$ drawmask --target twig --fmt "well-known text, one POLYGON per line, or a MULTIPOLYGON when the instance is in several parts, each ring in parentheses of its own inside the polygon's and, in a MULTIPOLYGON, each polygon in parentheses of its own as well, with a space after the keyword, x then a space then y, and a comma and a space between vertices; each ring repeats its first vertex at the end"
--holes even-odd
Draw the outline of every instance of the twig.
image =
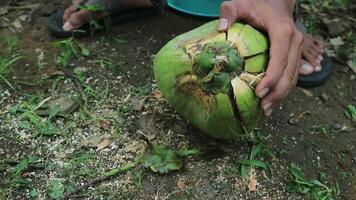
POLYGON ((111 170, 100 177, 91 180, 84 184, 79 186, 72 192, 70 192, 64 195, 65 196, 61 199, 64 200, 69 199, 69 198, 77 193, 90 187, 104 181, 117 175, 125 172, 130 170, 135 167, 142 162, 143 159, 146 151, 146 147, 145 147, 138 157, 133 163, 129 163, 119 168, 116 168, 111 170))

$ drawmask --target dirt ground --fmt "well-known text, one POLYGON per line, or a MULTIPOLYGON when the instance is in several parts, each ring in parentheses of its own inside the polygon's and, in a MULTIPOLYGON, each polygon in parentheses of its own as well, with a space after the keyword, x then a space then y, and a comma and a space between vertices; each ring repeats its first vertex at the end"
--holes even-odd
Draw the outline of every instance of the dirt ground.
MULTIPOLYGON (((73 80, 73 73, 63 73, 56 62, 60 50, 52 45, 57 39, 49 35, 46 24, 50 14, 69 5, 69 1, 13 1, 12 8, 0 16, 0 41, 17 35, 20 43, 12 53, 22 57, 4 74, 16 91, 0 78, 0 199, 56 199, 80 185, 110 170, 134 161, 146 144, 140 139, 143 134, 154 144, 164 143, 175 149, 200 149, 201 155, 186 158, 182 169, 162 175, 153 172, 141 165, 71 196, 74 199, 263 199, 314 199, 311 195, 286 191, 292 179, 290 168, 292 163, 299 165, 307 179, 318 179, 330 188, 334 188, 333 199, 356 200, 356 122, 349 119, 345 114, 348 105, 356 105, 356 75, 346 64, 355 48, 355 5, 351 2, 343 17, 335 14, 339 8, 332 7, 315 16, 307 15, 316 8, 308 4, 302 4, 303 18, 316 23, 313 32, 324 39, 329 53, 335 53, 334 70, 330 79, 320 87, 309 89, 296 88, 270 118, 263 119, 256 131, 260 142, 273 153, 258 158, 268 164, 268 169, 255 169, 256 190, 249 188, 251 179, 241 177, 239 160, 248 159, 254 143, 245 141, 220 141, 205 135, 181 118, 160 96, 152 71, 152 59, 162 46, 176 36, 211 20, 185 16, 170 10, 166 14, 128 22, 112 28, 107 32, 97 33, 93 36, 73 40, 75 45, 88 50, 90 54, 82 53, 70 61, 67 71, 78 69, 85 73, 82 85, 73 80), (49 129, 38 128, 27 114, 36 109, 30 104, 48 103, 57 98, 70 96, 76 99, 85 96, 86 100, 71 101, 73 105, 81 104, 72 113, 51 117, 49 129), (344 44, 332 43, 327 29, 315 17, 341 18, 344 31, 334 38, 340 37, 344 44), (14 110, 17 105, 23 109, 14 110)), ((43 124, 47 117, 41 115, 39 123, 43 124)), ((0 51, 5 52, 3 44, 0 51)), ((5 8, 6 2, 0 5, 5 8)))

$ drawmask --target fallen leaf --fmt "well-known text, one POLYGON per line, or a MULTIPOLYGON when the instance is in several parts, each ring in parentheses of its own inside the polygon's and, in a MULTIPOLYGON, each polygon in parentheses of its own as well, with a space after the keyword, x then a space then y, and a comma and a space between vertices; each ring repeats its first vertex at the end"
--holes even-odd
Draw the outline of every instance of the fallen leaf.
POLYGON ((104 139, 102 142, 97 145, 97 150, 101 150, 107 147, 111 144, 111 141, 108 139, 104 139))
POLYGON ((142 111, 144 106, 145 100, 148 98, 146 97, 137 97, 132 99, 131 100, 131 104, 133 108, 133 110, 138 111, 142 111))
POLYGON ((257 180, 254 178, 250 178, 249 181, 248 186, 249 192, 257 191, 256 190, 257 184, 257 180))
POLYGON ((98 144, 103 140, 103 136, 101 135, 95 135, 93 136, 92 136, 84 140, 83 144, 86 146, 91 147, 97 147, 98 144))
POLYGON ((156 90, 153 92, 153 96, 159 101, 163 101, 164 99, 162 94, 160 90, 156 90))
POLYGON ((356 74, 356 62, 352 60, 349 60, 347 63, 347 64, 349 67, 353 72, 354 73, 356 74))
POLYGON ((16 19, 12 24, 18 31, 19 29, 19 31, 23 29, 23 25, 22 27, 20 20, 16 19))
POLYGON ((330 42, 333 46, 337 47, 343 45, 344 43, 341 37, 339 35, 338 37, 332 38, 330 38, 330 42))
POLYGON ((5 14, 9 11, 8 10, 6 7, 0 7, 0 16, 5 14))
POLYGON ((256 191, 257 187, 257 183, 258 185, 255 175, 256 175, 255 173, 255 169, 252 167, 250 167, 249 172, 249 179, 248 186, 249 192, 251 192, 256 191))
POLYGON ((106 130, 109 130, 109 123, 107 121, 101 120, 99 121, 99 125, 102 129, 106 130))
POLYGON ((261 172, 263 177, 268 180, 270 179, 268 177, 265 170, 262 170, 261 172))
POLYGON ((184 190, 186 186, 185 182, 185 178, 184 177, 180 177, 177 182, 177 185, 180 190, 184 190))
POLYGON ((138 152, 138 150, 143 148, 144 146, 144 144, 142 142, 134 141, 133 142, 125 147, 125 150, 131 152, 138 152))

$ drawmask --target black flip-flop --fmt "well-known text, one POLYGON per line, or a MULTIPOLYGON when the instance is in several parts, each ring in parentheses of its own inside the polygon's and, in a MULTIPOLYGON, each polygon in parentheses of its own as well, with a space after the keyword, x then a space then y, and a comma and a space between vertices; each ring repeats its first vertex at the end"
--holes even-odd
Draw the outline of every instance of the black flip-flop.
MULTIPOLYGON (((139 19, 144 19, 155 15, 159 13, 156 9, 150 8, 142 8, 140 9, 130 10, 111 15, 103 19, 98 21, 99 24, 103 25, 104 28, 108 28, 125 22, 134 20, 139 19)), ((71 31, 70 32, 63 30, 63 17, 64 11, 58 11, 50 16, 48 20, 48 26, 50 31, 52 35, 59 38, 76 37, 81 37, 90 34, 90 27, 88 23, 84 24, 79 30, 71 31)))
MULTIPOLYGON (((317 72, 313 72, 312 74, 308 75, 299 75, 297 85, 298 86, 306 88, 315 87, 322 85, 330 76, 333 69, 333 64, 331 59, 326 53, 323 54, 323 59, 321 63, 321 71, 317 72)), ((300 21, 301 20, 296 20, 296 24, 299 30, 305 33, 306 32, 306 28, 304 26, 300 21)))
POLYGON ((323 59, 321 63, 321 71, 317 72, 313 72, 312 74, 308 75, 299 75, 297 84, 298 86, 307 88, 320 86, 321 85, 329 78, 333 69, 333 64, 330 57, 325 53, 323 55, 323 59))

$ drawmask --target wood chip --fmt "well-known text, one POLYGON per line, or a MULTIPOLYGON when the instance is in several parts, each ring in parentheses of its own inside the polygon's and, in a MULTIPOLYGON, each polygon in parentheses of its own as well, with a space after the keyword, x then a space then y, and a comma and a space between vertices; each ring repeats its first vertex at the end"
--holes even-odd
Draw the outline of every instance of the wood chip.
POLYGON ((311 97, 313 96, 313 93, 309 90, 303 88, 299 88, 306 96, 311 97))

